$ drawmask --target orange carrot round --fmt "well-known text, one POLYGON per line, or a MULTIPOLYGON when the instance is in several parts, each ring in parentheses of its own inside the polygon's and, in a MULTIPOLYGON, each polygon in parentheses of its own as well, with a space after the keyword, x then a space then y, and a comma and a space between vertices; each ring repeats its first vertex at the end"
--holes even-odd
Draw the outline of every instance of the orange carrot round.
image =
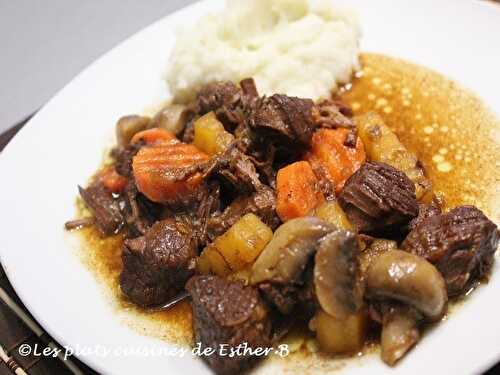
POLYGON ((109 190, 114 193, 118 193, 122 192, 125 188, 127 183, 127 178, 117 173, 114 167, 110 166, 102 170, 99 174, 99 178, 105 187, 109 190))
POLYGON ((337 129, 321 129, 315 132, 312 139, 311 148, 310 152, 306 155, 306 159, 310 162, 313 168, 322 168, 327 178, 335 184, 337 194, 341 191, 346 180, 365 162, 366 158, 364 147, 361 139, 357 136, 356 143, 356 147, 353 148, 343 145, 350 130, 342 128, 337 129))
POLYGON ((310 165, 307 161, 299 161, 280 169, 277 174, 277 204, 276 211, 283 222, 298 217, 305 216, 320 203, 324 201, 324 196, 318 188, 318 181, 310 165))
POLYGON ((150 146, 159 144, 170 143, 178 143, 179 141, 174 134, 164 129, 158 128, 153 128, 144 130, 137 133, 133 136, 130 143, 133 144, 143 141, 145 144, 150 146))
POLYGON ((208 159, 208 156, 192 145, 178 142, 178 143, 161 144, 151 147, 142 147, 133 159, 132 167, 136 183, 138 190, 148 197, 151 201, 162 203, 170 202, 189 197, 200 184, 202 180, 200 173, 195 173, 181 180, 178 179, 175 172, 183 168, 195 165, 208 159))

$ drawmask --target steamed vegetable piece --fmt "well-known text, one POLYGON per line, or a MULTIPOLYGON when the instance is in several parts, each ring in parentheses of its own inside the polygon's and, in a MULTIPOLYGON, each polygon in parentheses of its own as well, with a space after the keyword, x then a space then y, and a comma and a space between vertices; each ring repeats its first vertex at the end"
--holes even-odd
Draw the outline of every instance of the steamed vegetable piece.
POLYGON ((201 273, 214 273, 220 276, 225 276, 232 272, 242 270, 252 263, 258 256, 273 236, 272 230, 255 215, 251 213, 244 216, 232 226, 225 233, 214 240, 202 253, 199 259, 198 266, 201 273))
POLYGON ((305 161, 299 161, 280 169, 277 174, 276 184, 277 188, 277 203, 276 210, 282 221, 285 221, 306 215, 321 202, 325 200, 318 186, 318 181, 309 163, 305 161))
POLYGON ((234 139, 233 135, 225 130, 223 125, 217 118, 214 112, 209 112, 194 122, 194 145, 202 151, 209 155, 213 155, 225 151, 234 139))
POLYGON ((317 217, 338 228, 350 231, 353 231, 354 229, 352 225, 347 218, 347 217, 337 201, 329 201, 331 202, 326 202, 320 205, 313 211, 312 216, 317 217))
POLYGON ((113 166, 109 166, 104 169, 100 172, 98 176, 101 181, 106 188, 113 193, 119 193, 123 191, 127 183, 127 178, 118 174, 113 166))
POLYGON ((289 283, 295 281, 301 274, 304 270, 310 257, 314 254, 318 245, 318 240, 328 233, 332 232, 335 228, 329 224, 317 218, 311 217, 304 217, 290 220, 278 228, 275 232, 272 239, 259 256, 252 267, 251 283, 256 284, 265 281, 273 281, 279 283, 289 283))
POLYGON ((321 350, 333 354, 353 353, 361 349, 364 343, 367 329, 367 316, 364 308, 354 314, 349 315, 344 319, 335 318, 320 309, 316 314, 309 324, 310 329, 316 332, 316 337, 320 346, 321 350))
POLYGON ((364 162, 366 158, 363 143, 358 137, 354 148, 349 147, 344 144, 350 131, 349 129, 341 128, 337 129, 321 129, 315 132, 312 139, 311 150, 305 157, 311 164, 314 169, 321 168, 324 172, 326 176, 335 186, 337 193, 341 190, 345 182, 364 162))
MULTIPOLYGON (((175 140, 165 140, 151 147, 142 147, 133 159, 132 167, 134 176, 138 190, 154 202, 164 203, 187 199, 195 193, 196 189, 202 182, 202 178, 201 174, 197 172, 186 176, 179 176, 178 173, 183 168, 190 167, 207 160, 208 156, 199 150, 193 145, 181 143, 175 140)), ((145 138, 149 139, 150 132, 145 138)))
POLYGON ((430 181, 425 177, 423 169, 419 165, 417 157, 413 153, 409 152, 403 144, 399 140, 395 133, 385 124, 380 116, 375 113, 369 113, 355 119, 358 126, 358 133, 364 144, 367 156, 373 161, 386 163, 404 172, 415 185, 417 200, 428 201, 432 200, 432 187, 430 181))
POLYGON ((125 116, 119 119, 116 125, 116 134, 117 142, 119 146, 127 146, 134 135, 139 132, 148 128, 150 124, 151 120, 150 118, 141 116, 133 115, 128 115, 130 116, 125 116))

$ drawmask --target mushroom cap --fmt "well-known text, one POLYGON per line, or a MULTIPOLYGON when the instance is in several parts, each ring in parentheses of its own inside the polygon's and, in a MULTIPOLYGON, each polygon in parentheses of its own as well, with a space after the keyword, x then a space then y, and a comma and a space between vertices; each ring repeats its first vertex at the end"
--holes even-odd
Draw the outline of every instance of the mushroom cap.
POLYGON ((360 276, 360 270, 358 257, 359 251, 358 242, 354 233, 343 230, 336 230, 322 238, 315 256, 314 275, 314 282, 316 295, 320 305, 325 312, 334 317, 340 319, 344 319, 348 316, 357 312, 361 307, 363 300, 363 289, 360 276))
POLYGON ((368 298, 375 299, 393 299, 412 306, 422 313, 428 320, 435 321, 440 319, 444 314, 448 300, 444 279, 437 269, 430 263, 421 257, 399 250, 390 250, 376 258, 369 266, 366 276, 366 293, 368 298))
POLYGON ((310 258, 314 253, 318 246, 318 240, 325 235, 336 229, 334 227, 322 220, 314 217, 302 217, 287 221, 276 230, 271 241, 267 245, 254 263, 251 273, 251 284, 256 284, 265 281, 273 281, 279 283, 287 283, 296 281, 304 270, 310 258))

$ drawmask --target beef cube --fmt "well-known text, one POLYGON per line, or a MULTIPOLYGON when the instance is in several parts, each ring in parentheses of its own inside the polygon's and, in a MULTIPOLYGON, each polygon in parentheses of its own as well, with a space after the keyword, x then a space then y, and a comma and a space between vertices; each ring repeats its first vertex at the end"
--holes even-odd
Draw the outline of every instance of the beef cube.
POLYGON ((466 292, 471 283, 478 279, 486 276, 490 270, 494 260, 494 254, 498 246, 500 235, 496 225, 485 216, 480 210, 473 206, 460 206, 444 214, 430 217, 421 223, 412 230, 402 244, 403 249, 426 259, 435 265, 444 277, 449 295, 454 296, 466 292))
POLYGON ((195 343, 200 343, 202 350, 209 347, 217 351, 213 355, 203 357, 214 371, 218 374, 237 374, 250 367, 257 358, 249 355, 239 355, 232 357, 219 355, 221 346, 225 344, 229 348, 235 348, 246 342, 249 348, 268 347, 270 343, 270 334, 271 326, 267 310, 256 289, 246 286, 239 282, 231 282, 217 276, 195 276, 188 281, 186 288, 192 298, 194 338, 195 343))
POLYGON ((312 116, 313 101, 309 99, 304 99, 277 94, 265 99, 251 115, 249 121, 250 126, 256 131, 271 135, 278 138, 287 145, 298 146, 302 148, 309 146, 315 127, 312 116))
POLYGON ((118 200, 114 198, 111 192, 100 182, 96 181, 87 188, 78 187, 80 195, 87 207, 95 217, 95 223, 100 233, 104 236, 115 234, 124 226, 124 219, 120 210, 120 205, 118 200))
POLYGON ((141 306, 153 306, 162 304, 184 289, 186 281, 193 275, 195 267, 196 249, 196 242, 192 235, 193 231, 189 226, 171 219, 165 219, 154 224, 146 231, 145 235, 134 239, 129 239, 124 241, 122 256, 123 268, 120 278, 120 285, 123 292, 132 302, 141 306))
POLYGON ((406 224, 418 214, 418 206, 415 193, 415 187, 412 181, 402 172, 389 165, 383 163, 367 162, 347 180, 344 187, 339 196, 339 201, 350 221, 361 232, 373 233, 392 226, 406 224))

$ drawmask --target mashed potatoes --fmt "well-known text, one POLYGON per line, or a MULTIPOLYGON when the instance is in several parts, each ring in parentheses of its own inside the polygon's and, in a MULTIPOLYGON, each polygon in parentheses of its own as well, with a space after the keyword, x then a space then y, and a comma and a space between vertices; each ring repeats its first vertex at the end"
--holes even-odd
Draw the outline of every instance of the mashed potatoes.
POLYGON ((205 83, 216 80, 229 80, 237 82, 246 77, 254 77, 260 94, 282 93, 294 96, 315 98, 326 96, 340 84, 348 82, 353 71, 358 68, 358 58, 360 29, 356 15, 348 11, 334 8, 329 0, 227 0, 226 8, 222 13, 208 15, 199 20, 195 27, 180 32, 169 63, 166 79, 172 93, 177 101, 187 101, 193 92, 205 83))

